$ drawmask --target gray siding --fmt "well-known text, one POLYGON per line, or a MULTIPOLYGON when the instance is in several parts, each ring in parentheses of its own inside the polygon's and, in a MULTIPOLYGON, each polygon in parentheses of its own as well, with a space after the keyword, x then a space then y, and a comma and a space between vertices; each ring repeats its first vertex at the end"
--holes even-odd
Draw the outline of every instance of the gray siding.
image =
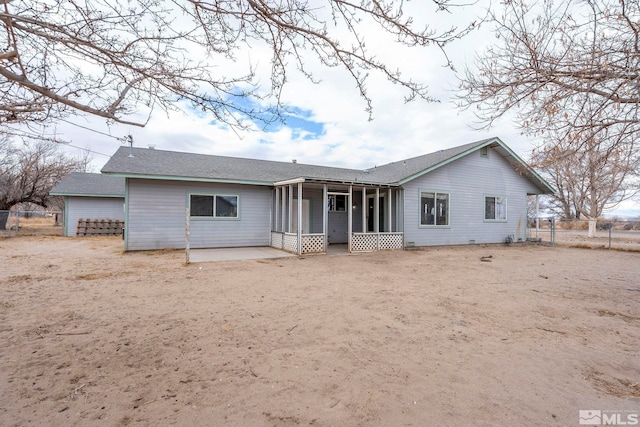
POLYGON ((124 198, 88 197, 75 197, 69 196, 65 198, 65 236, 76 236, 78 218, 125 220, 124 202, 124 198))
POLYGON ((185 248, 185 236, 186 210, 190 193, 238 195, 238 219, 191 219, 190 224, 191 248, 235 247, 244 246, 267 246, 270 242, 270 230, 272 190, 266 187, 242 185, 127 179, 128 202, 125 250, 143 250, 167 248, 185 248))
POLYGON ((489 157, 481 157, 478 151, 472 153, 408 183, 404 184, 404 233, 405 245, 413 243, 417 246, 504 242, 509 234, 521 239, 526 239, 526 219, 527 193, 535 193, 536 189, 530 181, 516 172, 508 163, 493 150, 489 150, 489 157), (419 207, 419 190, 429 190, 450 193, 450 214, 448 227, 428 227, 420 226, 419 207), (507 196, 507 222, 488 222, 484 220, 484 207, 485 195, 494 195, 507 196))
POLYGON ((311 221, 310 233, 323 233, 323 214, 322 210, 324 205, 322 199, 323 192, 322 188, 303 188, 303 199, 310 199, 311 221))

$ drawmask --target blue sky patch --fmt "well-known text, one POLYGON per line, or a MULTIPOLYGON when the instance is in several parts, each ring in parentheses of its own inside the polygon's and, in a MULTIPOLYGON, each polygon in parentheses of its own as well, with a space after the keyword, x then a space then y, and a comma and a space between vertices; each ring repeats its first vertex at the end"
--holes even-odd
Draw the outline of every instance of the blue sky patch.
POLYGON ((309 110, 304 110, 294 107, 282 112, 282 118, 284 123, 278 121, 268 124, 264 129, 265 132, 276 132, 285 127, 292 129, 292 137, 295 139, 300 139, 309 140, 316 139, 325 133, 324 123, 318 122, 311 119, 313 113, 309 110))
MULTIPOLYGON (((286 107, 281 110, 281 121, 276 117, 271 108, 261 105, 252 98, 238 96, 229 100, 231 104, 245 111, 253 111, 253 117, 246 116, 246 118, 253 121, 257 127, 268 133, 276 132, 281 130, 286 127, 292 129, 292 137, 296 139, 312 140, 318 138, 325 133, 325 127, 324 123, 312 120, 313 112, 310 110, 306 110, 296 107, 286 107)), ((216 125, 221 125, 216 120, 212 120, 209 124, 216 125)))

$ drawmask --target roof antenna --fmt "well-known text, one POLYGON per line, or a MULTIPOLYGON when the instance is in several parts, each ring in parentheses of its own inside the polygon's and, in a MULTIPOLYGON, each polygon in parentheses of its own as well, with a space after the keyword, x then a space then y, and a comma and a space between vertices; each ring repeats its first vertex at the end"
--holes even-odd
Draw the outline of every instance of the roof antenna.
POLYGON ((132 152, 133 143, 133 139, 132 135, 127 135, 123 138, 123 142, 126 143, 128 143, 130 146, 129 153, 128 157, 131 158, 135 157, 134 156, 132 152))

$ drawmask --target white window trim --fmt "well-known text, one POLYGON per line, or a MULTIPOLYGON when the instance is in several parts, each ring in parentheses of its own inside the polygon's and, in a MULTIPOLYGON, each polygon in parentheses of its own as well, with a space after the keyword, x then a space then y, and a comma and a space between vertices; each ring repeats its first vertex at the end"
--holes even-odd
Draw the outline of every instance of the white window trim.
POLYGON ((485 194, 483 198, 483 214, 484 222, 494 222, 501 223, 508 222, 508 197, 504 195, 490 194, 485 194), (505 219, 487 219, 486 203, 486 199, 490 197, 497 198, 503 198, 505 206, 505 219))
POLYGON ((328 194, 327 199, 327 209, 329 213, 346 213, 347 211, 348 205, 347 207, 348 201, 348 194, 328 194), (345 199, 345 209, 343 210, 338 210, 336 209, 337 205, 337 198, 340 197, 344 197, 345 199), (334 202, 333 206, 329 206, 329 200, 334 197, 334 202))
POLYGON ((451 227, 451 220, 450 216, 451 210, 451 193, 447 191, 441 191, 426 189, 419 189, 418 194, 418 224, 419 228, 442 228, 442 229, 451 227), (423 208, 421 198, 422 200, 422 193, 434 193, 436 201, 438 194, 446 194, 448 203, 447 204, 447 225, 435 224, 422 224, 422 210, 423 208))
POLYGON ((188 194, 188 198, 190 217, 191 220, 202 221, 202 220, 207 221, 215 220, 216 221, 235 221, 240 219, 240 195, 235 194, 211 193, 196 192, 188 194), (191 216, 191 196, 208 196, 213 198, 213 216, 191 216), (236 197, 237 202, 236 209, 236 216, 232 217, 216 216, 216 209, 217 197, 236 197))

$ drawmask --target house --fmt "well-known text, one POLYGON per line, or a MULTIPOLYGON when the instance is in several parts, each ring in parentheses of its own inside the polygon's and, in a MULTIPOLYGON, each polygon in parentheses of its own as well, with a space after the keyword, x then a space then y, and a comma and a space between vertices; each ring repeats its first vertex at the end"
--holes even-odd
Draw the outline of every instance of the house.
POLYGON ((125 216, 124 202, 125 198, 125 179, 121 177, 90 173, 72 172, 52 189, 49 195, 60 196, 64 197, 64 236, 76 236, 78 219, 107 219, 123 221, 125 216))
POLYGON ((271 246, 296 253, 325 252, 329 244, 344 243, 349 251, 362 251, 419 246, 493 243, 526 239, 527 200, 529 195, 548 194, 555 190, 498 138, 492 138, 425 155, 362 170, 219 156, 126 147, 120 148, 105 165, 101 172, 125 177, 126 221, 125 251, 185 247, 203 248, 254 246, 271 246))

